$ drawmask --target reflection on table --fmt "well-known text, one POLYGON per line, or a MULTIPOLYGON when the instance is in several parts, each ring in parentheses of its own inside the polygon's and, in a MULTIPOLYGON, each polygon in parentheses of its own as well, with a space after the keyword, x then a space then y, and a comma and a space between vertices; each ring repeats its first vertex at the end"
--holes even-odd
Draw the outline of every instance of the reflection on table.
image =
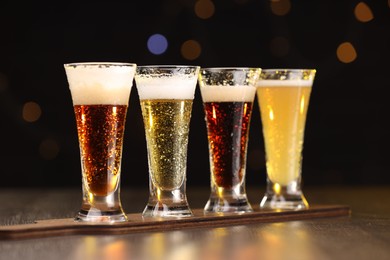
MULTIPOLYGON (((325 218, 300 221, 290 221, 274 223, 260 223, 219 228, 186 229, 166 232, 151 232, 121 235, 71 236, 9 241, 0 241, 0 259, 7 259, 85 259, 241 259, 374 259, 388 259, 390 252, 390 205, 380 198, 388 198, 390 194, 390 187, 384 187, 346 188, 348 187, 330 188, 309 187, 305 189, 309 201, 316 203, 349 204, 353 214, 349 217, 325 218)), ((0 220, 2 224, 10 224, 9 217, 14 223, 33 218, 30 213, 40 218, 69 217, 77 211, 80 201, 78 189, 69 190, 29 190, 22 192, 7 190, 0 192, 1 207, 0 220)), ((122 194, 124 207, 141 211, 147 198, 143 191, 133 190, 122 194)), ((206 189, 189 190, 188 195, 190 203, 195 208, 200 208, 207 199, 208 193, 206 189)), ((261 198, 261 192, 250 188, 247 192, 251 202, 261 198)))

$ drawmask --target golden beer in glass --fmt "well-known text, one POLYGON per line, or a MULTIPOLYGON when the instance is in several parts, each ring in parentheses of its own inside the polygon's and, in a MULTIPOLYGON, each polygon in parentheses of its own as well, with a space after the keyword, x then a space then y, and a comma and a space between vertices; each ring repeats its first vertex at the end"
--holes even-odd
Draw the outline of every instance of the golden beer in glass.
POLYGON ((193 102, 199 69, 199 66, 182 66, 158 65, 156 66, 138 66, 135 80, 139 96, 144 124, 147 147, 149 171, 149 200, 143 212, 143 217, 184 217, 193 215, 187 201, 185 188, 186 188, 187 152, 189 129, 193 102))
POLYGON ((312 86, 316 71, 312 69, 263 69, 257 84, 257 97, 260 110, 265 148, 266 159, 267 181, 266 192, 260 204, 260 208, 293 209, 307 209, 309 205, 302 192, 301 185, 302 152, 303 148, 306 118, 312 86))

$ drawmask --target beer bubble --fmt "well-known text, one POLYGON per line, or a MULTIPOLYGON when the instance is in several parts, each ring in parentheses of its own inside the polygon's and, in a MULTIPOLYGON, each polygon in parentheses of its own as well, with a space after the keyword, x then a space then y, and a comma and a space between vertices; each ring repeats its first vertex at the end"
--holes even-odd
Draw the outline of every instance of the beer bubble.
POLYGON ((192 100, 141 100, 141 107, 146 129, 146 134, 150 171, 152 180, 155 186, 162 190, 174 190, 181 186, 185 178, 189 127, 190 117, 191 119, 192 100))
POLYGON ((167 50, 168 46, 168 42, 165 36, 164 36, 160 34, 155 34, 150 36, 147 42, 147 46, 149 51, 153 54, 158 55, 162 54, 167 50))

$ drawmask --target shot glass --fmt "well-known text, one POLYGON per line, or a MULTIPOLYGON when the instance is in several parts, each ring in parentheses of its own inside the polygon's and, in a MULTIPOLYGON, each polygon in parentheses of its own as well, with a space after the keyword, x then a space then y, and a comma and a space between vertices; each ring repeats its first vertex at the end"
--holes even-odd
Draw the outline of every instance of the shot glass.
POLYGON ((139 66, 135 76, 135 80, 139 96, 144 124, 146 138, 149 170, 149 197, 148 202, 143 212, 143 217, 181 217, 192 216, 193 214, 188 204, 186 194, 186 183, 187 151, 189 130, 193 102, 199 69, 199 66, 139 66))
POLYGON ((204 208, 204 212, 248 212, 253 211, 251 206, 247 198, 245 186, 247 147, 249 136, 249 131, 253 105, 256 93, 256 82, 261 71, 261 68, 201 68, 199 76, 199 82, 205 115, 205 119, 207 128, 209 153, 211 189, 210 196, 204 208))
POLYGON ((82 206, 74 220, 80 221, 97 222, 106 222, 110 223, 127 221, 127 217, 122 208, 120 198, 120 185, 122 150, 126 117, 128 106, 128 102, 135 72, 136 64, 128 63, 71 63, 64 65, 73 103, 76 120, 81 161, 82 183, 82 191, 83 195, 82 206))
POLYGON ((262 124, 266 158, 267 183, 266 192, 260 204, 260 208, 287 209, 291 209, 295 210, 308 208, 309 205, 303 194, 301 186, 302 177, 301 170, 305 126, 306 118, 312 86, 316 72, 314 69, 263 69, 257 84, 257 94, 262 124))

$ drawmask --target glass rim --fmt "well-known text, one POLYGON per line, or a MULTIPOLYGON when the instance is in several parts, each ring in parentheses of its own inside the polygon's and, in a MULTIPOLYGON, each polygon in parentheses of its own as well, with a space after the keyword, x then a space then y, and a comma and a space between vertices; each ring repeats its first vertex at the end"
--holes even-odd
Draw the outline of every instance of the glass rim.
POLYGON ((269 68, 267 69, 262 69, 262 72, 282 71, 285 72, 302 72, 309 71, 314 72, 318 71, 316 69, 306 68, 295 69, 293 68, 269 68))
POLYGON ((202 67, 201 70, 211 70, 209 71, 214 70, 262 70, 262 68, 258 67, 202 67))
POLYGON ((135 67, 138 65, 135 63, 117 62, 74 62, 70 63, 66 63, 65 62, 64 67, 68 67, 91 66, 91 67, 98 66, 124 66, 131 67, 135 67))
POLYGON ((196 65, 137 65, 137 68, 169 68, 167 69, 172 68, 200 68, 200 66, 196 65))

